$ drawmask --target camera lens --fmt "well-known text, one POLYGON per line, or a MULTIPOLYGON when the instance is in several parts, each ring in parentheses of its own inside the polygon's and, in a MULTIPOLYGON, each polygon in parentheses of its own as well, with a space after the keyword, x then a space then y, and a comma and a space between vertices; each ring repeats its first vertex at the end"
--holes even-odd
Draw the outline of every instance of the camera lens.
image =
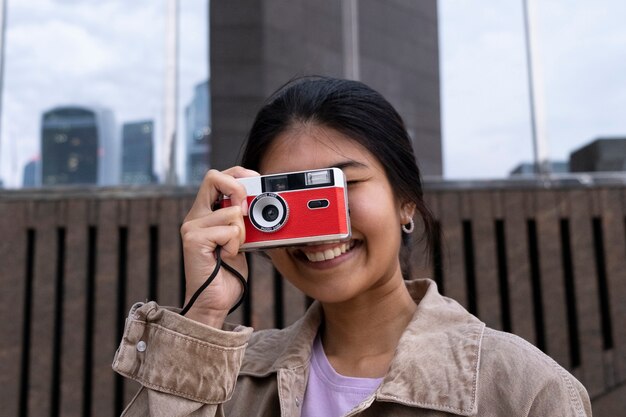
POLYGON ((262 212, 262 216, 266 221, 271 222, 275 221, 279 214, 279 210, 276 206, 272 205, 268 205, 263 208, 262 212))
POLYGON ((249 214, 249 218, 252 225, 258 230, 262 232, 275 232, 284 226, 287 220, 289 211, 286 201, 276 193, 266 192, 255 197, 250 205, 249 214))

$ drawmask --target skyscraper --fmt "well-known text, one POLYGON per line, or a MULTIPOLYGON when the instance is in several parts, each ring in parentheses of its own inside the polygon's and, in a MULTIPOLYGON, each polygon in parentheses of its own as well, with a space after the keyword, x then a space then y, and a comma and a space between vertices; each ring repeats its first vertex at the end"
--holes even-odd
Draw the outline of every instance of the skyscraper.
POLYGON ((41 162, 39 157, 34 157, 24 166, 23 177, 23 188, 29 188, 36 187, 41 185, 39 181, 41 177, 40 172, 41 162))
POLYGON ((211 168, 224 169, 235 164, 243 142, 257 111, 273 91, 295 76, 310 74, 359 79, 380 92, 398 111, 403 118, 419 159, 420 168, 424 176, 441 176, 443 171, 440 113, 439 46, 437 0, 343 0, 275 2, 271 1, 240 0, 238 1, 210 1, 210 29, 211 95, 212 109, 211 168))
POLYGON ((95 109, 73 106, 55 108, 44 113, 42 119, 41 163, 42 185, 83 184, 89 184, 108 185, 117 183, 118 173, 117 150, 113 134, 113 120, 112 113, 105 109, 95 109))
POLYGON ((591 142, 574 151, 570 155, 570 166, 572 172, 613 172, 626 171, 626 137, 615 137, 611 138, 598 138, 591 142))
POLYGON ((153 163, 153 152, 154 124, 152 120, 141 121, 125 123, 122 129, 122 165, 121 182, 125 184, 148 184, 154 182, 153 163))
POLYGON ((192 184, 200 183, 210 166, 210 162, 211 141, 210 143, 211 129, 210 102, 209 98, 210 92, 209 82, 208 80, 195 86, 193 99, 185 109, 186 129, 186 138, 185 142, 186 148, 186 173, 187 183, 192 184))
MULTIPOLYGON (((533 163, 523 162, 518 165, 512 170, 510 172, 509 176, 531 176, 536 175, 538 171, 534 162, 533 163)), ((569 172, 569 163, 566 161, 546 161, 547 166, 549 166, 549 172, 556 174, 563 174, 569 172)))

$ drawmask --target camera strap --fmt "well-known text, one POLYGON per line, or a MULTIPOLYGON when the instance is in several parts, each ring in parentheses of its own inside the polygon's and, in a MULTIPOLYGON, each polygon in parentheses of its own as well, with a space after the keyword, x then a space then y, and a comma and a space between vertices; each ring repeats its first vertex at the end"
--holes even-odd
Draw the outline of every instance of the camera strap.
POLYGON ((245 298, 246 294, 248 291, 248 286, 244 277, 234 268, 222 261, 220 253, 221 251, 221 247, 217 246, 215 251, 216 257, 216 264, 213 271, 201 286, 197 289, 188 302, 179 313, 184 316, 195 302, 201 293, 210 285, 217 275, 221 267, 223 267, 237 278, 242 285, 243 292, 236 304, 229 310, 228 314, 229 314, 236 310, 241 304, 245 298))

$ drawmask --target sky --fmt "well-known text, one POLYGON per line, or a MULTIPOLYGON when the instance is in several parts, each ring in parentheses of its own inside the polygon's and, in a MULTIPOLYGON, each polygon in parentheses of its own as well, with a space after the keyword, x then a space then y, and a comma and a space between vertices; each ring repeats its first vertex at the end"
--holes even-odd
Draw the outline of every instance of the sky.
MULTIPOLYGON (((163 99, 165 0, 7 0, 8 10, 0 135, 0 176, 7 187, 20 187, 24 164, 39 154, 40 114, 56 106, 71 104, 106 107, 113 111, 119 131, 123 122, 155 119, 156 140, 160 142, 163 99)), ((520 162, 532 160, 529 100, 523 30, 522 0, 439 0, 439 27, 444 177, 448 179, 503 178, 520 162)), ((626 24, 626 0, 530 0, 534 10, 533 31, 536 40, 534 53, 539 83, 536 95, 542 108, 543 130, 550 160, 566 160, 571 152, 598 137, 626 136, 626 24)), ((191 99, 194 85, 207 79, 207 0, 182 0, 180 14, 179 133, 184 129, 182 112, 191 99)), ((160 162, 160 149, 157 145, 155 162, 160 162)), ((182 150, 179 146, 179 167, 182 167, 182 150)))
MULTIPOLYGON (((440 56, 444 174, 448 179, 489 178, 502 178, 521 162, 532 162, 533 156, 527 71, 523 25, 523 2, 519 0, 439 0, 440 56)), ((537 63, 538 86, 535 93, 540 111, 548 158, 552 160, 567 160, 571 152, 599 137, 626 137, 626 24, 626 0, 530 0, 533 19, 531 25, 534 38, 533 60, 537 63)))

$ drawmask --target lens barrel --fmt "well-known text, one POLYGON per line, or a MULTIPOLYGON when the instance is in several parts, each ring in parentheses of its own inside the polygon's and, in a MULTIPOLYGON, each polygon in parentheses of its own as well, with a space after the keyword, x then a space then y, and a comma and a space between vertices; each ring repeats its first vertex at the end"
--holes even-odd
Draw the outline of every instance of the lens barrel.
POLYGON ((249 217, 251 224, 258 230, 264 232, 273 232, 278 230, 283 227, 287 220, 289 212, 287 204, 284 199, 277 194, 269 192, 266 192, 255 197, 250 204, 249 217))

